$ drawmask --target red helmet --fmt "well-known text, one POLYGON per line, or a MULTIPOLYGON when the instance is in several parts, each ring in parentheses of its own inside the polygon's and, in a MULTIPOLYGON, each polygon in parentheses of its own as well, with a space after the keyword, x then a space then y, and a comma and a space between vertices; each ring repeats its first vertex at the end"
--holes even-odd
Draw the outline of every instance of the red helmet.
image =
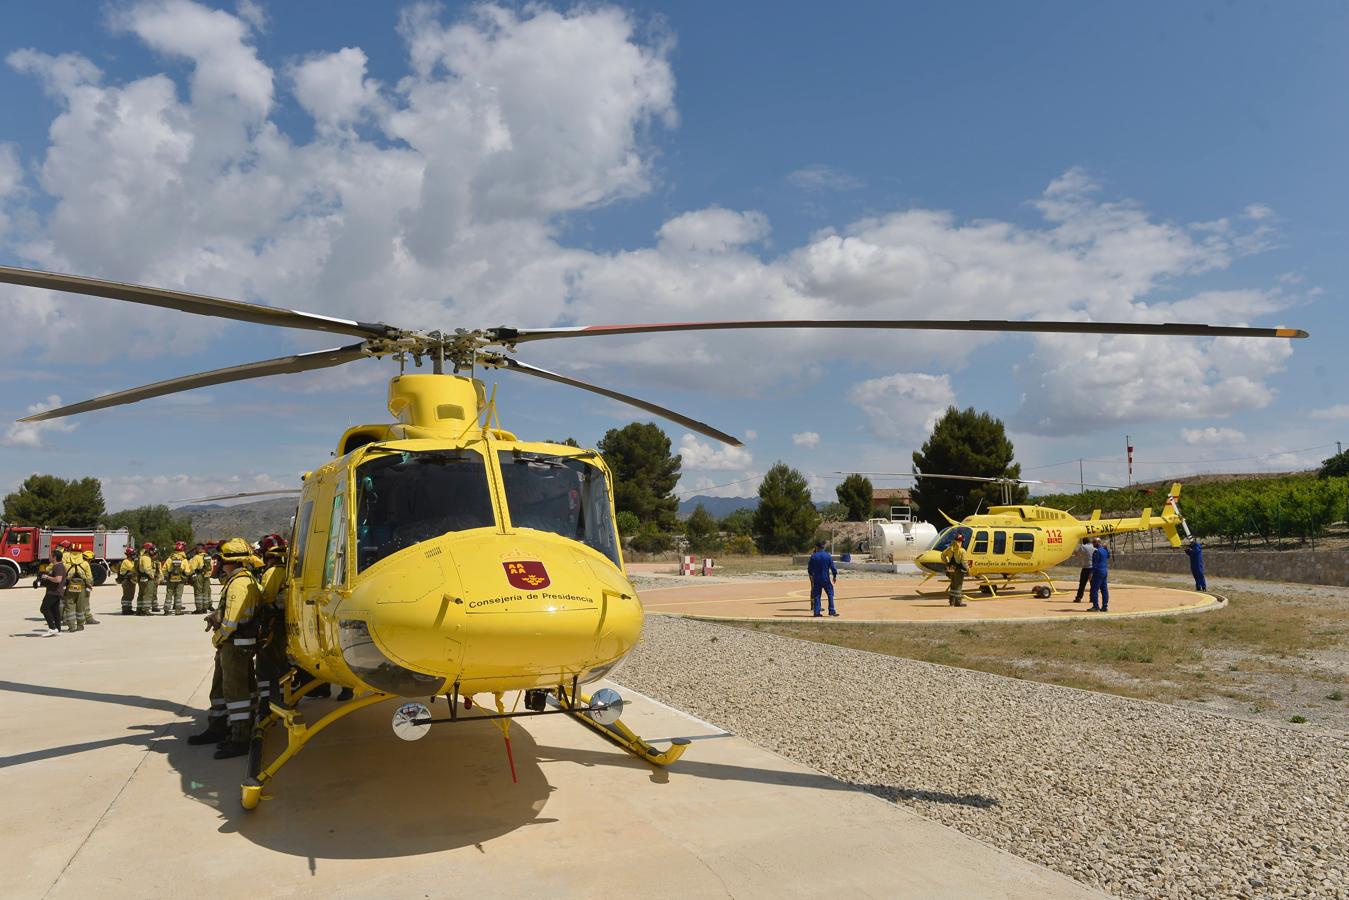
POLYGON ((265 536, 259 541, 259 551, 264 558, 271 556, 283 556, 287 551, 287 543, 285 539, 278 534, 273 533, 265 536))
POLYGON ((69 540, 63 540, 59 542, 58 547, 60 549, 70 549, 72 545, 69 540))
POLYGON ((134 545, 127 545, 125 548, 125 555, 130 556, 135 555, 136 551, 134 545))
POLYGON ((155 549, 155 545, 151 542, 146 541, 142 546, 142 550, 150 551, 155 549))
POLYGON ((174 547, 175 551, 184 551, 186 548, 186 543, 180 540, 175 542, 174 547))

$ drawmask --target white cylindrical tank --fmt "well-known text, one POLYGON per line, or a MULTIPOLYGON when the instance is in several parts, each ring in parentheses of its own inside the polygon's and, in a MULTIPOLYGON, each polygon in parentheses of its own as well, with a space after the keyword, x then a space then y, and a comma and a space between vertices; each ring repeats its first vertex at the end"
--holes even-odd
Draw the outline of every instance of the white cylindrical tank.
POLYGON ((881 518, 869 519, 869 549, 872 559, 881 562, 909 562, 931 545, 939 533, 932 525, 906 518, 892 520, 881 518))

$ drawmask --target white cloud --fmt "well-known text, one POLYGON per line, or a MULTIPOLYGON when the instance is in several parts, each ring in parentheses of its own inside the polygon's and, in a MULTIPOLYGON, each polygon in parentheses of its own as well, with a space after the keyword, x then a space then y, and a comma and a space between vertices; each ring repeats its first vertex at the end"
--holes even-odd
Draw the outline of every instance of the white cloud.
POLYGON ((809 191, 848 191, 862 188, 866 185, 862 180, 836 168, 821 164, 816 164, 793 171, 786 176, 786 180, 794 186, 809 191))
POLYGON ((247 472, 228 475, 176 474, 130 475, 105 476, 100 478, 108 507, 110 511, 151 504, 170 503, 198 497, 226 495, 238 493, 296 488, 300 485, 298 473, 294 479, 283 479, 267 473, 247 472))
POLYGON ((1189 445, 1195 445, 1206 446, 1240 444, 1246 442, 1246 435, 1241 431, 1230 428, 1207 427, 1202 429, 1181 429, 1180 435, 1183 442, 1189 445))
POLYGON ((754 429, 746 429, 744 435, 744 439, 747 441, 752 441, 758 439, 758 432, 754 429))
MULTIPOLYGON (((25 213, 22 240, 7 237, 27 264, 409 325, 656 321, 728 318, 1017 318, 1244 321, 1268 316, 1289 303, 1291 286, 1156 299, 1155 293, 1267 245, 1274 214, 1257 204, 1228 219, 1190 225, 1158 221, 1131 202, 1103 199, 1103 188, 1081 169, 1065 172, 1038 198, 1039 224, 963 219, 937 209, 902 209, 819 232, 798 248, 768 257, 769 222, 762 213, 712 207, 671 216, 652 246, 598 254, 560 244, 564 224, 590 209, 647 192, 659 181, 653 136, 676 124, 670 37, 619 8, 478 7, 447 20, 431 4, 414 5, 400 20, 409 69, 382 88, 366 76, 371 63, 362 47, 339 48, 299 61, 281 81, 257 51, 258 8, 244 3, 238 15, 183 0, 145 0, 117 12, 114 24, 174 62, 170 72, 111 81, 84 57, 19 50, 7 57, 12 67, 36 75, 60 105, 25 213), (308 143, 284 133, 275 92, 290 88, 317 128, 308 143), (188 92, 174 83, 179 60, 187 63, 188 92)), ((1284 341, 1029 337, 1014 374, 1024 391, 1022 430, 1055 434, 1119 421, 1219 415, 1266 406, 1274 394, 1267 382, 1292 352, 1284 341)), ((842 354, 861 365, 957 368, 1000 336, 776 332, 607 339, 594 376, 751 394, 768 386, 811 381, 842 354)), ((110 304, 73 307, 43 292, 5 287, 13 354, 56 347, 92 330, 107 336, 92 351, 111 355, 128 346, 197 353, 219 328, 188 316, 128 317, 110 304)), ((943 375, 915 394, 876 378, 855 400, 887 436, 921 430, 953 394, 943 375)), ((530 355, 542 365, 566 365, 567 351, 541 344, 530 355)), ((848 176, 823 167, 808 167, 821 186, 848 176)))
POLYGON ((254 26, 249 21, 221 10, 213 10, 189 0, 145 0, 113 15, 112 23, 134 33, 150 47, 168 56, 186 58, 195 66, 190 84, 194 106, 220 111, 225 107, 239 106, 235 114, 260 119, 268 113, 273 103, 273 73, 258 57, 255 49, 246 43, 254 26))
POLYGON ((690 476, 686 473, 681 479, 676 492, 682 497, 697 495, 720 497, 751 497, 756 495, 763 478, 763 473, 741 472, 723 474, 715 477, 707 475, 690 476))
POLYGON ((360 48, 348 47, 334 53, 313 56, 295 66, 292 71, 296 97, 303 109, 322 127, 337 128, 357 121, 370 110, 378 99, 378 84, 366 78, 367 57, 360 48))
POLYGON ((792 435, 792 441, 797 446, 812 449, 816 447, 820 442, 820 436, 817 432, 807 431, 806 432, 798 433, 792 435))
POLYGON ((747 468, 753 464, 751 453, 745 448, 707 442, 698 440, 693 434, 685 433, 681 438, 679 450, 683 470, 726 471, 747 468))
POLYGON ((904 437, 913 438, 929 433, 945 410, 955 403, 955 394, 946 375, 937 376, 921 373, 898 373, 857 383, 848 390, 848 399, 866 414, 872 434, 884 439, 904 437))
MULTIPOLYGON (((45 445, 43 439, 43 434, 60 433, 68 433, 75 430, 78 424, 68 419, 55 419, 31 423, 13 422, 8 425, 3 437, 0 437, 0 446, 5 446, 32 449, 42 449, 45 445)), ((63 404, 59 395, 51 394, 46 400, 27 406, 25 414, 30 415, 59 407, 63 404)))
POLYGON ((711 208, 681 215, 667 221, 658 232, 661 248, 672 253, 723 253, 763 240, 769 231, 767 218, 760 212, 738 212, 717 208, 711 208))
POLYGON ((1337 404, 1329 407, 1314 410, 1309 414, 1312 418, 1324 420, 1334 420, 1349 419, 1349 404, 1337 404))
POLYGON ((17 192, 22 182, 23 172, 19 159, 16 145, 9 143, 0 143, 0 201, 17 192))

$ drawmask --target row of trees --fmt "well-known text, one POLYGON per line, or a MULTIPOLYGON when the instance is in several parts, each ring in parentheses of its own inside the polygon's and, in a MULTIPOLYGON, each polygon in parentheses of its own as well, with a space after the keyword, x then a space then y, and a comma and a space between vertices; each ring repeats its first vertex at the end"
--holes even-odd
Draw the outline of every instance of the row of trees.
MULTIPOLYGON (((652 423, 636 423, 607 432, 597 447, 613 473, 619 530, 635 550, 661 552, 673 548, 672 532, 681 527, 677 517, 679 503, 673 492, 680 475, 682 461, 663 430, 652 423)), ((694 552, 744 552, 751 539, 755 548, 771 554, 805 550, 815 536, 822 519, 802 473, 778 461, 760 483, 758 509, 737 512, 719 522, 703 508, 696 508, 681 528, 694 552)), ((919 452, 912 454, 915 470, 1012 479, 1019 477, 1021 467, 1013 462, 1014 449, 1000 421, 984 412, 948 408, 919 452)), ((934 525, 944 525, 943 512, 957 519, 1002 501, 1001 485, 918 477, 913 492, 915 505, 934 525)), ((854 473, 836 487, 837 502, 824 511, 828 518, 861 522, 872 516, 874 491, 870 479, 854 473)), ((1020 484, 1012 489, 1013 502, 1024 502, 1028 491, 1020 484)))
POLYGON ((151 541, 158 546, 171 546, 176 539, 192 543, 193 535, 191 521, 184 517, 176 517, 166 505, 144 506, 108 514, 98 478, 64 479, 53 475, 35 474, 26 479, 18 490, 5 496, 3 502, 5 521, 17 524, 50 527, 94 528, 101 525, 110 531, 126 527, 137 542, 151 541))
MULTIPOLYGON (((1215 537, 1235 542, 1245 538, 1255 538, 1265 541, 1293 538, 1304 540, 1317 538, 1332 523, 1349 520, 1349 476, 1322 477, 1310 473, 1298 475, 1209 482, 1185 486, 1178 503, 1192 532, 1204 538, 1215 537)), ((1166 497, 1165 488, 1086 492, 1042 497, 1045 506, 1068 508, 1081 515, 1097 508, 1110 513, 1134 513, 1147 506, 1159 513, 1166 497)))

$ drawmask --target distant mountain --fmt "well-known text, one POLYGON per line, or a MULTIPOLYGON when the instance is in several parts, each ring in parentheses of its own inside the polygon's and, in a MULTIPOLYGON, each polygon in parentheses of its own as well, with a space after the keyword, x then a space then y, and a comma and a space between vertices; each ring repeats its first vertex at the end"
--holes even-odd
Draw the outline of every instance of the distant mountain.
POLYGON ((289 539, 291 532, 291 520, 297 505, 296 497, 285 497, 232 505, 202 504, 181 507, 173 511, 175 515, 188 517, 192 522, 194 538, 199 541, 215 541, 237 536, 244 537, 252 542, 269 533, 278 533, 289 539))
POLYGON ((717 497, 700 495, 683 500, 679 503, 678 514, 681 518, 690 515, 698 505, 702 504, 709 514, 718 519, 740 509, 756 510, 759 502, 758 497, 717 497))

